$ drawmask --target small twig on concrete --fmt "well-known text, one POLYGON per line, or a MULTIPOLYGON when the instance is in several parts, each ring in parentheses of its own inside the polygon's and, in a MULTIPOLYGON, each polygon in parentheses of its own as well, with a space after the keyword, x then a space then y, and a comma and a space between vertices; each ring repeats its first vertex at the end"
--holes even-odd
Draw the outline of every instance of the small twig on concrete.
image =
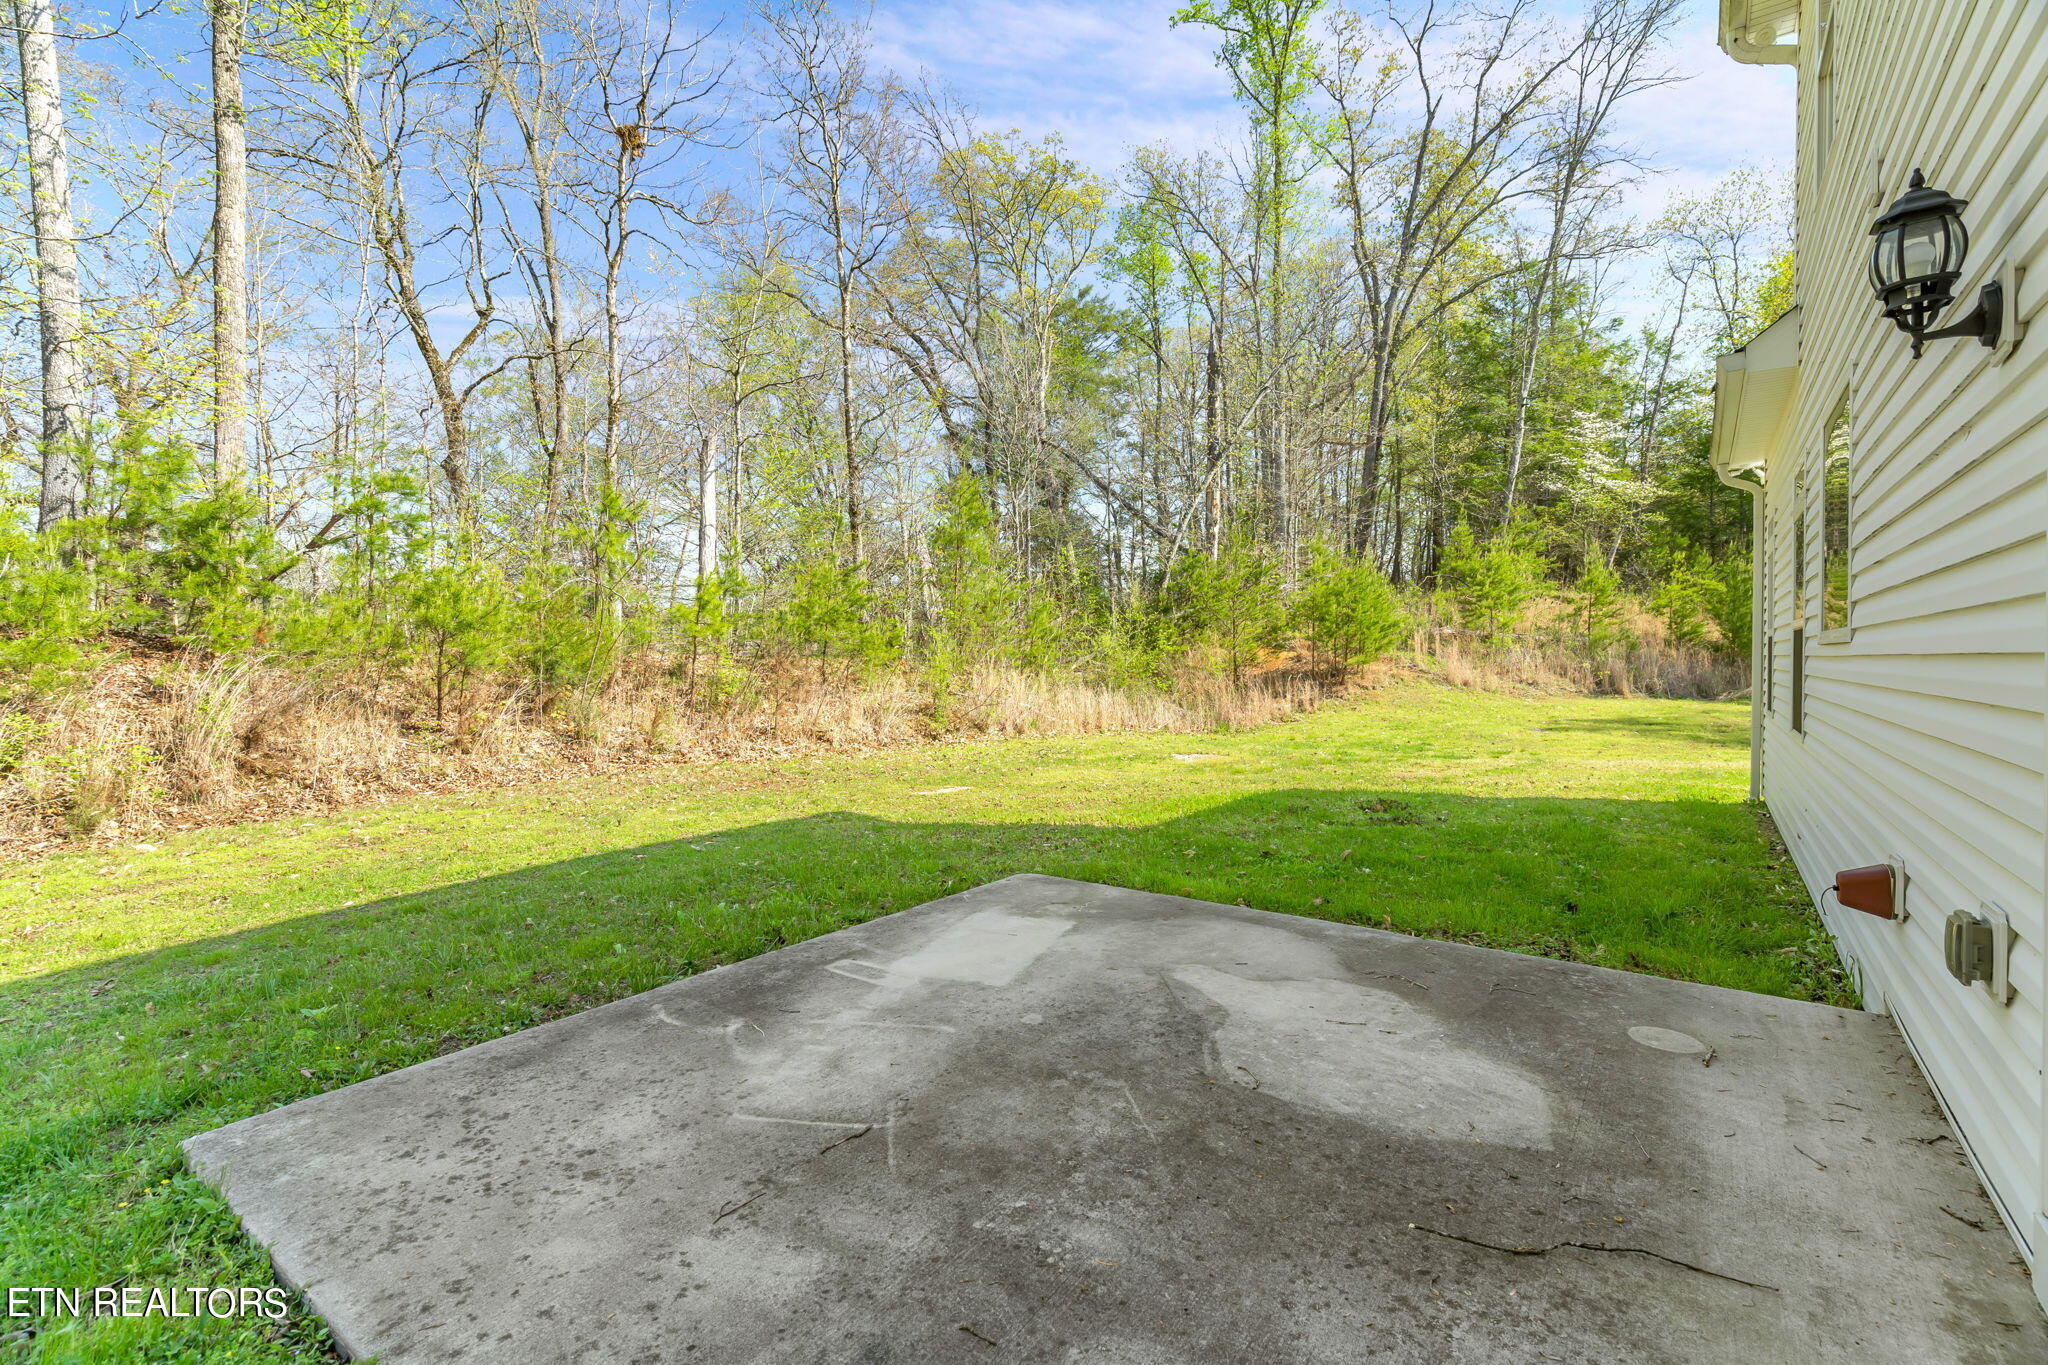
POLYGON ((1365 972, 1360 975, 1396 980, 1426 990, 1431 989, 1428 985, 1404 976, 1392 973, 1376 972, 1365 972))
POLYGON ((1777 1287, 1749 1281, 1643 1248, 1566 1241, 1547 1246, 1510 1246, 1488 1242, 1412 1223, 1410 1229, 1482 1248, 1513 1255, 1532 1256, 1568 1249, 1644 1255, 1684 1269, 1733 1283, 1769 1292, 1783 1292, 1777 1287))
POLYGON ((958 1329, 991 1347, 998 1347, 999 1343, 988 1337, 969 1324, 960 1323, 958 1329))
POLYGON ((1941 1211, 1960 1222, 1978 1231, 1986 1231, 1986 1224, 1979 1220, 1970 1218, 1954 1211, 1945 1206, 1941 1206, 1941 1211))
POLYGON ((874 1125, 870 1124, 830 1143, 820 1150, 820 1155, 828 1153, 835 1148, 864 1136, 873 1131, 874 1125))
POLYGON ((1822 1162, 1811 1154, 1794 1144, 1793 1149, 1801 1155, 1814 1163, 1817 1168, 1823 1170, 1828 1169, 1826 1163, 1822 1162))
POLYGON ((1489 986, 1489 993, 1505 990, 1534 997, 1535 993, 1501 982, 1496 982, 1489 986))
POLYGON ((1710 1046, 1708 1051, 1701 1061, 1702 1068, 1710 1067, 1717 1054, 1717 1049, 1710 1046))
POLYGON ((735 1213, 759 1199, 769 1192, 769 1188, 764 1188, 742 1201, 732 1204, 720 1211, 713 1221, 714 1225, 730 1214, 735 1213))

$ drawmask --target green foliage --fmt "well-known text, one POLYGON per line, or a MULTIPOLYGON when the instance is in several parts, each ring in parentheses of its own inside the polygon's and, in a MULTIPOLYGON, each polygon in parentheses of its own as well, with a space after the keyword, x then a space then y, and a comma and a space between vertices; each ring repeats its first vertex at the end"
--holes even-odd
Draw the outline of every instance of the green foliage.
POLYGON ((678 668, 686 684, 688 701, 696 702, 702 689, 715 705, 730 691, 725 686, 727 648, 735 620, 731 607, 742 589, 737 574, 729 570, 704 575, 699 579, 692 601, 673 606, 667 614, 670 627, 688 643, 678 668))
POLYGON ((1739 657, 1747 657, 1752 641, 1751 567, 1747 556, 1732 557, 1716 563, 1697 553, 1675 556, 1650 604, 1662 621, 1668 638, 1676 644, 1713 647, 1739 657))
POLYGON ((599 690, 609 681, 630 642, 644 633, 644 623, 625 620, 611 611, 591 612, 587 581, 566 565, 553 563, 533 565, 521 580, 516 593, 522 625, 518 658, 534 684, 540 706, 549 707, 565 693, 599 690))
POLYGON ((1540 553, 1533 548, 1520 526, 1501 533, 1483 545, 1478 542, 1467 520, 1461 518, 1446 545, 1439 570, 1441 581, 1456 607, 1459 623, 1491 643, 1503 643, 1518 624, 1524 611, 1543 588, 1545 567, 1540 553))
POLYGON ((100 488, 100 510, 65 528, 74 562, 88 565, 110 626, 223 652, 255 643, 264 631, 271 604, 280 594, 279 580, 295 561, 278 544, 254 499, 238 487, 215 489, 207 483, 190 448, 138 434, 122 442, 108 462, 92 471, 100 488))
POLYGON ((1589 658, 1597 659, 1628 638, 1626 607, 1620 577, 1604 558, 1596 553, 1589 557, 1578 582, 1567 597, 1575 640, 1589 658))
POLYGON ((1115 687, 1156 687, 1169 679, 1171 661, 1184 647, 1173 615, 1152 602, 1142 601, 1109 616, 1088 642, 1093 665, 1102 680, 1115 687))
POLYGON ((1026 610, 1019 639, 1017 660, 1025 669, 1048 674, 1059 665, 1065 652, 1067 637, 1066 622, 1056 601, 1051 596, 1039 596, 1026 610))
POLYGON ((794 650, 816 659, 821 681, 827 676, 829 662, 838 657, 864 670, 885 666, 899 655, 902 642, 900 629, 894 621, 870 619, 872 600, 867 584, 857 569, 820 559, 796 568, 786 598, 769 614, 768 632, 794 650))
POLYGON ((692 601, 672 606, 667 614, 670 626, 688 642, 693 654, 702 651, 721 652, 733 627, 733 616, 729 606, 740 589, 734 576, 721 572, 706 575, 699 580, 692 601))
POLYGON ((521 620, 499 574, 487 564, 463 559, 422 571, 409 582, 406 602, 408 631, 429 671, 432 683, 436 724, 443 723, 449 699, 461 700, 471 683, 502 668, 511 656, 521 620))
POLYGON ((20 711, 0 712, 0 777, 12 776, 18 772, 47 738, 51 728, 49 724, 20 711))
POLYGON ((17 701, 66 688, 76 683, 90 667, 96 653, 87 642, 102 627, 103 615, 93 606, 90 579, 75 563, 67 562, 64 544, 55 537, 28 532, 15 508, 0 508, 0 694, 17 701))
POLYGON ((1675 561, 1668 576, 1651 598, 1651 608, 1663 623, 1667 639, 1675 644, 1696 646, 1707 643, 1710 623, 1708 604, 1717 587, 1711 567, 1691 556, 1684 556, 1675 561))
POLYGON ((1282 637, 1287 618, 1279 567, 1262 546, 1242 533, 1227 538, 1216 556, 1190 555, 1176 566, 1172 604, 1182 640, 1208 652, 1214 668, 1241 683, 1245 670, 1282 637))
POLYGON ((1340 673, 1378 659, 1399 645, 1411 624, 1397 597, 1376 564, 1362 558, 1344 555, 1319 545, 1311 550, 1305 583, 1292 608, 1292 620, 1308 641, 1315 656, 1334 665, 1340 673))
POLYGON ((1726 651, 1746 658, 1751 651, 1753 636, 1752 566, 1748 556, 1731 557, 1705 570, 1701 593, 1704 610, 1717 629, 1722 646, 1726 651))
POLYGON ((964 473, 948 483, 940 493, 938 518, 930 536, 932 610, 926 632, 928 669, 935 679, 945 679, 978 668, 1016 660, 1027 623, 1019 620, 1022 590, 995 539, 995 520, 980 480, 964 473))

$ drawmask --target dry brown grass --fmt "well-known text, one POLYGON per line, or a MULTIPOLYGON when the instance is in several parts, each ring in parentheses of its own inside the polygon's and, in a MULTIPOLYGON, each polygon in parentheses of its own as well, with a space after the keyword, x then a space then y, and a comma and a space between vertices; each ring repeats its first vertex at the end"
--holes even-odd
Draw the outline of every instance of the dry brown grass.
POLYGON ((963 680, 940 697, 899 674, 866 680, 773 661, 746 669, 730 668, 692 704, 661 660, 637 660, 606 690, 565 694, 543 715, 520 689, 471 694, 436 727, 417 680, 390 680, 371 686, 299 674, 254 659, 210 660, 174 654, 137 652, 117 656, 84 693, 34 709, 0 713, 0 857, 33 855, 79 837, 102 843, 148 837, 152 832, 340 807, 390 797, 539 780, 569 772, 829 751, 862 751, 949 738, 1231 729, 1260 724, 1308 709, 1332 691, 1282 658, 1242 685, 1192 670, 1160 690, 1127 690, 1015 671, 988 671, 963 680))
POLYGON ((1417 626, 1408 654, 1345 680, 1315 674, 1297 652, 1275 655, 1237 682, 1212 670, 1186 667, 1162 687, 1130 688, 1014 670, 983 670, 936 691, 901 673, 868 678, 792 658, 706 665, 686 687, 668 659, 652 654, 630 660, 607 689, 562 694, 542 713, 520 685, 479 686, 457 699, 437 725, 422 678, 311 677, 256 659, 215 660, 139 647, 115 653, 83 691, 32 709, 0 710, 0 857, 28 855, 80 837, 107 843, 156 831, 326 809, 396 796, 534 781, 566 773, 825 751, 862 751, 949 738, 1229 730, 1271 723, 1392 672, 1414 671, 1465 688, 1694 697, 1732 696, 1746 682, 1741 664, 1709 649, 1671 644, 1651 617, 1634 620, 1632 642, 1590 659, 1539 609, 1528 632, 1494 644, 1427 619, 1417 626))
POLYGON ((1436 628, 1417 631, 1410 650, 1415 668, 1456 686, 1486 690, 1524 690, 1699 699, 1723 698, 1739 694, 1747 685, 1746 664, 1707 648, 1672 644, 1659 637, 1639 639, 1592 656, 1564 642, 1520 635, 1502 643, 1486 643, 1465 632, 1436 628))

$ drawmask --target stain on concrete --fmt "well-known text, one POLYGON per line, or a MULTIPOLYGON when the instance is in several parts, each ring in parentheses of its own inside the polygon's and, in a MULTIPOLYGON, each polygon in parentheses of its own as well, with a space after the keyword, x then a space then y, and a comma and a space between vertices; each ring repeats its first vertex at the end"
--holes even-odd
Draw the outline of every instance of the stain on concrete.
POLYGON ((1056 918, 1014 915, 994 909, 972 914, 888 965, 890 972, 911 977, 1005 986, 1014 981, 1032 962, 1073 926, 1070 921, 1056 918))
POLYGON ((1684 1054, 1708 1052, 1708 1045, 1689 1034, 1670 1029, 1654 1026, 1639 1025, 1630 1027, 1627 1031, 1630 1038, 1644 1046, 1668 1052, 1684 1054))
POLYGON ((1541 1085, 1520 1069, 1453 1040, 1435 1017, 1391 991, 1334 980, 1253 980, 1208 966, 1176 969, 1172 978, 1219 1006, 1226 1016, 1212 1034, 1215 1075, 1277 1099, 1330 1111, 1414 1136, 1440 1135, 1545 1150, 1552 1145, 1550 1103, 1541 1085))

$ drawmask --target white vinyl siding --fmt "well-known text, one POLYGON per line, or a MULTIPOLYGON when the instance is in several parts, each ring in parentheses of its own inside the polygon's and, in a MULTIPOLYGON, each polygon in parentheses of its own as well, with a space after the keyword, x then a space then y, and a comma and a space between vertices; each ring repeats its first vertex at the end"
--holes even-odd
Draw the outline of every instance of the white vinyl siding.
POLYGON ((1814 41, 1802 49, 1796 288, 1802 314, 1799 399, 1766 474, 1765 542, 1757 550, 1772 689, 1762 726, 1764 796, 1816 898, 1840 869, 1896 858, 1908 873, 1908 922, 1896 925, 1825 904, 1823 913, 1864 983, 1868 1003, 1897 1017, 2030 1261, 2046 1249, 2043 1056, 2048 1050, 2048 908, 2043 892, 2048 829, 2048 316, 2034 317, 2048 297, 2048 4, 1834 0, 1827 10, 1828 105, 1821 110, 1814 41), (1882 318, 1865 280, 1869 225, 1918 165, 1931 183, 1966 200, 1972 247, 1947 323, 1961 316, 2003 262, 2020 268, 2016 313, 2038 324, 2005 360, 1969 339, 1932 342, 1916 363, 1907 339, 1882 318), (1851 396, 1850 637, 1822 642, 1820 449, 1843 393, 1851 396), (1942 963, 1943 920, 1989 902, 2005 910, 2015 931, 2010 1005, 1951 979, 1942 963), (1796 594, 1806 601, 1803 734, 1791 728, 1792 632, 1796 594), (1807 531, 1805 582, 1795 581, 1795 532, 1807 531), (1825 159, 1816 155, 1822 116, 1832 121, 1825 159))

